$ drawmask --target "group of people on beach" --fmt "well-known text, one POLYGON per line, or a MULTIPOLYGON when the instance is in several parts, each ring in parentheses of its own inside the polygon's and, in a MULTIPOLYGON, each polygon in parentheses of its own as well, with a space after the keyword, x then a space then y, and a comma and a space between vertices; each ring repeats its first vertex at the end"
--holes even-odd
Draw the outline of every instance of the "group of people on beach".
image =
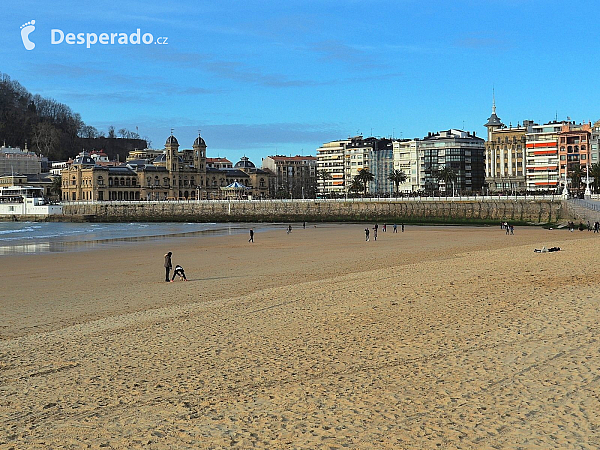
POLYGON ((506 223, 508 222, 501 222, 500 226, 501 228, 506 230, 506 235, 514 235, 514 226, 511 224, 506 223))
MULTIPOLYGON (((596 221, 592 227, 591 222, 587 221, 587 231, 592 231, 592 229, 594 233, 599 233, 600 231, 600 222, 596 221)), ((574 222, 570 221, 568 224, 569 231, 573 232, 576 226, 574 222)), ((583 223, 584 222, 580 222, 577 228, 578 228, 579 231, 583 231, 586 227, 583 223)))
MULTIPOLYGON (((377 239, 379 226, 376 222, 373 228, 373 235, 375 242, 377 239)), ((369 241, 370 239, 370 230, 367 226, 364 231, 365 231, 365 241, 369 241)), ((398 232, 398 227, 396 223, 394 223, 393 226, 393 232, 396 233, 398 232)), ((383 224, 382 227, 382 231, 385 232, 387 231, 387 224, 383 224)), ((404 232, 405 230, 405 226, 402 222, 401 227, 401 231, 404 232)))

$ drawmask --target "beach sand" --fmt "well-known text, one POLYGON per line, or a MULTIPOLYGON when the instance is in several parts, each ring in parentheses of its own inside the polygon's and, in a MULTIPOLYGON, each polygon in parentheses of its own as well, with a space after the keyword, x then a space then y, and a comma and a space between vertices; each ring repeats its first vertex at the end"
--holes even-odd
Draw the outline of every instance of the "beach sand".
POLYGON ((189 448, 348 449, 595 449, 600 447, 600 392, 598 234, 518 227, 510 237, 498 227, 407 227, 406 233, 379 232, 378 241, 364 242, 364 224, 347 224, 278 230, 256 233, 254 245, 247 242, 248 235, 158 240, 80 252, 0 257, 0 449, 110 448, 179 449, 189 448), (184 266, 189 282, 164 283, 163 254, 172 250, 174 263, 184 266), (559 245, 561 252, 538 254, 532 250, 559 245))

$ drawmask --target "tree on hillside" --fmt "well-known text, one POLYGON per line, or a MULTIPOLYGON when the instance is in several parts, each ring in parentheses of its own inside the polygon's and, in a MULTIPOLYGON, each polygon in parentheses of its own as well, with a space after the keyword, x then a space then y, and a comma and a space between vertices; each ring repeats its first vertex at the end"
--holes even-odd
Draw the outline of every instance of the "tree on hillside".
POLYGON ((353 179, 358 180, 363 184, 364 188, 364 195, 366 198, 367 194, 368 185, 374 178, 374 176, 368 169, 364 168, 359 171, 359 173, 353 179))
POLYGON ((36 125, 33 130, 33 144, 38 153, 44 156, 48 157, 53 154, 60 140, 58 132, 55 127, 46 122, 43 122, 36 125))
POLYGON ((116 138, 115 128, 112 124, 108 129, 108 136, 106 136, 110 139, 116 138))
POLYGON ((396 192, 396 196, 397 198, 399 189, 399 185, 404 183, 407 179, 406 175, 403 171, 399 170, 393 170, 388 176, 388 180, 393 182, 395 184, 396 192))

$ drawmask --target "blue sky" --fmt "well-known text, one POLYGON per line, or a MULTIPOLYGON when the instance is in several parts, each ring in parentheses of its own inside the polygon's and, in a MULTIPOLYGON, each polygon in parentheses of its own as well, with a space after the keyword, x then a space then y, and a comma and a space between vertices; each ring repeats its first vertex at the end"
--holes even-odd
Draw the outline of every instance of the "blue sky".
POLYGON ((553 1, 351 1, 223 1, 215 2, 97 1, 90 5, 79 1, 32 2, 26 1, 4 3, 0 24, 0 69, 31 91, 67 104, 89 124, 105 131, 110 124, 135 130, 152 140, 153 147, 162 148, 172 127, 182 147, 190 148, 199 128, 207 143, 209 157, 224 156, 235 162, 245 154, 259 166, 263 156, 278 154, 314 154, 321 143, 358 134, 412 138, 443 129, 462 128, 485 136, 484 124, 491 111, 492 86, 496 93, 497 113, 506 124, 529 119, 540 121, 569 117, 577 121, 596 121, 600 116, 597 85, 599 28, 594 21, 597 9, 593 2, 568 3, 553 1), (133 33, 138 29, 155 37, 168 37, 167 45, 75 45, 51 44, 51 29, 59 29, 65 33, 133 33), (28 52, 21 41, 20 26, 34 18, 36 29, 29 35, 36 48, 28 52))

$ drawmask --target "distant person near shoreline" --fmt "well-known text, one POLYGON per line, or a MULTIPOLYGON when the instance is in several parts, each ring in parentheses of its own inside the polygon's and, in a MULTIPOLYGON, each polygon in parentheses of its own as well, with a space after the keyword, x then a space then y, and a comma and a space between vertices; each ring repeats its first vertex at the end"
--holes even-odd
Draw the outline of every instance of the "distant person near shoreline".
POLYGON ((249 241, 247 242, 251 243, 249 242, 253 243, 254 241, 254 230, 251 228, 249 232, 250 236, 249 241))

